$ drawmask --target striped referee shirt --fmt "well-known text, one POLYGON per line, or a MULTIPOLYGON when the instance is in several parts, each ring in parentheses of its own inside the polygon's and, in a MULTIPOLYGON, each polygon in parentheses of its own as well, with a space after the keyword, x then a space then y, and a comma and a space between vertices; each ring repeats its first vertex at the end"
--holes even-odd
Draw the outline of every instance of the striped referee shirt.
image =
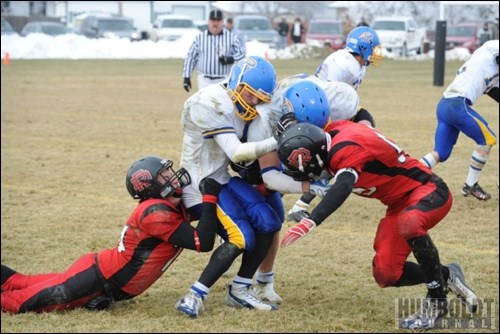
POLYGON ((232 64, 224 65, 219 62, 219 56, 233 56, 235 63, 245 57, 244 47, 242 47, 238 38, 229 30, 223 28, 222 32, 217 35, 211 34, 208 29, 201 32, 196 37, 187 54, 183 68, 183 78, 190 78, 193 71, 196 65, 200 74, 210 77, 226 77, 231 70, 232 64))

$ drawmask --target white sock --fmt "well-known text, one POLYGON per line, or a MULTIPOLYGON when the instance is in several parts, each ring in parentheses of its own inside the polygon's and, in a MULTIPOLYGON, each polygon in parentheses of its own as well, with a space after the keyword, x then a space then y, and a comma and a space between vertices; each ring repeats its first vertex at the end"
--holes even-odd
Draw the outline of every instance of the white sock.
POLYGON ((252 285, 253 281, 253 279, 251 278, 244 278, 237 275, 233 278, 232 285, 232 287, 237 289, 240 288, 246 288, 252 285))
POLYGON ((421 158, 420 161, 423 164, 432 169, 437 163, 436 159, 434 157, 431 153, 428 153, 428 154, 421 158))
POLYGON ((256 282, 262 284, 273 283, 274 279, 274 272, 272 271, 263 273, 258 271, 256 275, 256 282))
POLYGON ((191 287, 191 291, 198 294, 202 296, 203 299, 205 299, 209 293, 210 292, 210 288, 207 287, 198 281, 196 281, 191 287))
POLYGON ((479 177, 484 166, 488 159, 488 156, 485 156, 480 154, 476 151, 474 151, 471 157, 470 164, 469 173, 466 182, 467 185, 472 186, 479 180, 479 177))

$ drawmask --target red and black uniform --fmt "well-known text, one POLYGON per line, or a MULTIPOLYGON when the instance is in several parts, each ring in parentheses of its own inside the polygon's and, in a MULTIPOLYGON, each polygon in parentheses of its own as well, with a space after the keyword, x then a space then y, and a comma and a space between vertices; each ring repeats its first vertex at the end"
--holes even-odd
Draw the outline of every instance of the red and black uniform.
POLYGON ((378 199, 387 206, 386 215, 379 223, 374 242, 375 256, 373 260, 373 275, 380 287, 392 286, 401 278, 406 260, 412 249, 407 241, 411 239, 427 235, 427 231, 441 221, 450 210, 452 203, 452 196, 445 183, 428 168, 402 150, 392 141, 373 128, 348 121, 336 121, 327 126, 325 131, 333 135, 327 158, 329 172, 335 176, 335 182, 330 190, 311 214, 311 219, 318 224, 335 211, 352 192, 360 196, 378 199))
POLYGON ((117 247, 96 253, 89 253, 76 260, 65 272, 36 275, 24 275, 2 265, 2 285, 1 306, 3 311, 18 313, 33 311, 39 312, 70 309, 86 305, 93 298, 106 295, 116 301, 132 298, 140 294, 152 285, 166 270, 179 255, 184 248, 206 251, 211 250, 214 242, 216 225, 215 204, 216 196, 204 196, 204 210, 197 229, 188 224, 189 220, 183 205, 173 206, 169 201, 161 199, 150 199, 140 202, 128 220, 123 230, 117 247))

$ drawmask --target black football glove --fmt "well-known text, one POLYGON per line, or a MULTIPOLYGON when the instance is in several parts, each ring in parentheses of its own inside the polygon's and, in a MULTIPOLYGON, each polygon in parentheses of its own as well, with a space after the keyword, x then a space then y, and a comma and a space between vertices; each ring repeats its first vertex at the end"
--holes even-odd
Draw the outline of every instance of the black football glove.
POLYGON ((234 62, 234 58, 230 56, 220 56, 219 59, 220 63, 224 65, 233 64, 234 62))
POLYGON ((291 112, 282 116, 278 122, 276 128, 277 135, 278 137, 282 135, 285 130, 293 125, 298 123, 294 115, 295 114, 291 112))
POLYGON ((204 178, 200 183, 199 187, 202 194, 212 195, 217 196, 219 193, 221 189, 222 185, 215 180, 210 178, 204 178))
POLYGON ((190 78, 184 78, 183 85, 184 88, 188 93, 191 88, 191 83, 190 78))

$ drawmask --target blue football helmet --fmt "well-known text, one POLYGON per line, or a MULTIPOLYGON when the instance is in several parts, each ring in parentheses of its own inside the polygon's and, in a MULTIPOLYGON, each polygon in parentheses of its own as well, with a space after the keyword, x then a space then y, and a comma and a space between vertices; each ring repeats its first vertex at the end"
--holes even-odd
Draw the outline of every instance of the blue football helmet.
POLYGON ((259 103, 269 103, 271 99, 276 86, 276 73, 272 64, 268 61, 261 57, 255 56, 243 58, 232 67, 227 86, 231 99, 238 109, 238 116, 246 121, 254 119, 258 114, 256 109, 248 104, 242 97, 243 92, 248 92, 259 99, 259 103))
POLYGON ((301 80, 289 86, 285 92, 283 101, 282 110, 284 114, 293 112, 296 120, 301 123, 310 123, 322 128, 327 124, 330 113, 328 100, 323 90, 316 84, 307 80, 301 80))
POLYGON ((346 50, 360 55, 363 57, 366 66, 372 64, 377 67, 382 61, 382 47, 377 33, 372 28, 364 26, 360 26, 353 29, 348 35, 346 39, 346 50))

